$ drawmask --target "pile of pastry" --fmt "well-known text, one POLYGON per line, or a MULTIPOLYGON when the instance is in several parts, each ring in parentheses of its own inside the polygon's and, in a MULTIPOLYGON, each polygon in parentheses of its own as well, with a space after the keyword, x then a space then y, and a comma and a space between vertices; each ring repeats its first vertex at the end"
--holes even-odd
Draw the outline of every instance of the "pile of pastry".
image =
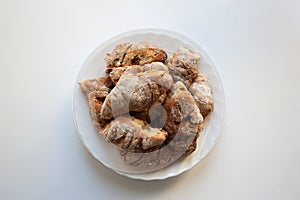
POLYGON ((199 54, 183 47, 174 52, 169 59, 167 53, 161 48, 146 42, 138 43, 123 43, 118 45, 105 57, 106 69, 106 76, 83 81, 78 84, 88 100, 92 122, 97 132, 105 138, 105 140, 115 145, 125 163, 132 166, 145 168, 158 166, 163 167, 189 155, 195 151, 199 134, 203 128, 203 120, 213 111, 214 105, 212 87, 210 82, 204 74, 198 71, 200 58, 199 54))

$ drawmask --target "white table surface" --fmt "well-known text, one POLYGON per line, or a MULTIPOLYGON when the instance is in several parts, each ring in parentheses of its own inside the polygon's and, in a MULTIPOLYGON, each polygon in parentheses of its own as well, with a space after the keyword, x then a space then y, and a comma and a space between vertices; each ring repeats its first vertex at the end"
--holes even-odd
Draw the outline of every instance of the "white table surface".
POLYGON ((134 1, 112 0, 108 1, 92 0, 83 1, 59 0, 38 1, 30 0, 0 0, 0 88, 1 93, 0 116, 0 200, 81 199, 192 199, 218 200, 222 199, 251 200, 281 199, 296 200, 300 199, 300 104, 300 1, 258 0, 241 1, 237 0, 175 1, 168 0, 134 1), (76 134, 72 113, 72 95, 75 80, 81 65, 93 49, 107 39, 121 32, 145 27, 170 29, 186 35, 202 45, 216 65, 224 84, 226 95, 226 118, 221 138, 213 152, 208 157, 189 171, 179 176, 162 181, 143 181, 133 180, 119 175, 99 164, 84 150, 76 134))

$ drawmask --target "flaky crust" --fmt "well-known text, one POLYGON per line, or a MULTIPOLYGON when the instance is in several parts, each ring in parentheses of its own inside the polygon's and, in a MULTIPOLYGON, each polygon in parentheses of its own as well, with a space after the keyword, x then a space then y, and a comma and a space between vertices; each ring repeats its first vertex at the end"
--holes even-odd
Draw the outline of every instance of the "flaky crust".
MULTIPOLYGON (((118 68, 112 68, 111 72, 109 72, 109 76, 115 86, 119 80, 125 71, 126 71, 127 67, 117 67, 118 68)), ((131 66, 128 67, 129 69, 131 66)))
POLYGON ((101 117, 100 113, 104 100, 108 94, 109 94, 110 90, 105 84, 106 80, 102 78, 98 78, 100 79, 92 79, 81 82, 79 82, 82 91, 85 95, 87 99, 89 104, 90 112, 92 118, 92 122, 97 132, 97 133, 101 133, 101 128, 105 127, 105 125, 110 121, 101 117))
POLYGON ((167 95, 168 94, 164 93, 154 102, 148 110, 139 112, 130 112, 130 115, 136 117, 136 118, 147 122, 152 127, 159 128, 163 128, 164 125, 167 117, 167 114, 163 106, 164 101, 167 95))
POLYGON ((166 52, 162 49, 156 46, 146 42, 141 42, 139 43, 135 43, 133 44, 129 43, 125 43, 117 45, 112 52, 107 54, 105 58, 105 61, 107 65, 107 69, 111 69, 117 67, 133 65, 142 65, 158 61, 159 62, 165 62, 167 58, 167 56, 166 52))
POLYGON ((166 61, 167 57, 167 56, 166 52, 162 49, 156 46, 146 42, 139 42, 141 43, 132 44, 132 45, 128 50, 126 55, 123 61, 123 65, 143 65, 149 63, 156 62, 156 61, 164 63, 166 61))
POLYGON ((195 148, 195 143, 191 142, 199 136, 199 133, 202 129, 203 118, 192 96, 185 86, 182 82, 178 81, 174 85, 171 92, 165 101, 164 105, 167 115, 166 124, 165 122, 164 128, 169 134, 168 141, 171 141, 176 144, 174 147, 176 149, 180 152, 184 147, 187 152, 186 155, 192 153, 195 148), (188 146, 184 146, 179 147, 179 142, 188 146))
POLYGON ((170 92, 166 100, 165 99, 164 107, 167 113, 167 120, 164 127, 168 132, 169 134, 174 135, 177 133, 180 123, 186 119, 190 119, 188 120, 193 124, 202 125, 203 119, 199 109, 196 104, 192 96, 185 86, 182 82, 178 81, 173 85, 172 92, 170 92))
POLYGON ((193 96, 198 107, 199 107, 200 111, 204 118, 205 117, 207 116, 213 111, 214 107, 214 101, 212 87, 210 82, 204 74, 200 73, 199 73, 197 77, 195 78, 193 82, 189 88, 189 90, 193 96))
POLYGON ((101 76, 101 78, 85 80, 86 81, 80 82, 78 83, 82 91, 87 98, 88 96, 88 94, 95 91, 98 91, 101 96, 105 98, 108 94, 110 91, 109 87, 106 86, 106 78, 102 78, 101 76))
POLYGON ((106 119, 110 119, 131 111, 139 112, 147 110, 154 102, 172 86, 173 82, 172 78, 168 72, 162 71, 158 71, 154 69, 136 74, 124 74, 121 78, 117 83, 105 100, 101 110, 101 116, 106 119))
POLYGON ((153 170, 162 168, 171 164, 177 160, 185 157, 193 152, 196 148, 196 141, 199 135, 199 131, 196 126, 188 121, 183 121, 180 125, 178 129, 178 133, 174 137, 168 144, 161 147, 155 150, 150 152, 138 153, 128 151, 120 150, 121 157, 124 163, 135 167, 140 169, 144 169, 153 170))
POLYGON ((109 74, 109 76, 113 83, 116 85, 119 80, 123 74, 126 75, 127 74, 135 75, 142 72, 151 71, 149 70, 163 71, 167 72, 169 71, 167 66, 160 62, 151 62, 153 63, 142 65, 134 65, 130 66, 113 68, 109 74))
POLYGON ((116 45, 112 52, 111 53, 107 53, 106 57, 104 58, 107 68, 110 69, 116 67, 122 66, 123 61, 128 50, 132 45, 133 44, 126 42, 128 43, 124 43, 116 45))
POLYGON ((105 135, 106 140, 111 142, 117 146, 120 149, 132 152, 145 152, 150 151, 159 147, 163 144, 167 136, 167 132, 161 129, 156 128, 152 128, 147 122, 128 116, 120 116, 111 122, 103 131, 105 135))
POLYGON ((200 58, 199 54, 188 49, 183 47, 182 47, 175 51, 171 57, 169 62, 167 64, 170 69, 171 72, 174 79, 174 81, 180 81, 184 83, 188 86, 198 74, 198 65, 200 58))

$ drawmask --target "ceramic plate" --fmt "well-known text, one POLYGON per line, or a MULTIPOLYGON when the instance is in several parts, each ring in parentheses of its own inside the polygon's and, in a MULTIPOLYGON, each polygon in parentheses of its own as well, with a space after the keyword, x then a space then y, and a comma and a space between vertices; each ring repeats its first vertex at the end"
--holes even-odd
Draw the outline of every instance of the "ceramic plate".
POLYGON ((221 80, 213 64, 203 49, 196 43, 190 39, 178 33, 172 31, 159 29, 140 29, 120 34, 114 37, 97 47, 89 56, 83 65, 78 75, 75 86, 73 101, 73 106, 74 118, 77 129, 78 135, 83 145, 94 158, 107 167, 122 175, 135 179, 152 180, 163 179, 181 174, 191 168, 205 157, 212 150, 221 134, 220 130, 224 120, 225 106, 224 91, 221 80), (111 52, 116 45, 123 42, 139 42, 145 41, 156 45, 164 49, 168 54, 168 56, 182 46, 189 48, 199 53, 201 57, 199 65, 199 71, 207 75, 208 79, 212 82, 215 105, 214 111, 205 119, 204 128, 199 137, 196 151, 186 158, 176 162, 171 165, 159 170, 152 172, 143 172, 126 165, 120 160, 120 156, 112 144, 106 142, 97 134, 92 125, 88 104, 87 100, 81 92, 77 83, 84 80, 104 76, 105 65, 104 58, 107 52, 111 52))

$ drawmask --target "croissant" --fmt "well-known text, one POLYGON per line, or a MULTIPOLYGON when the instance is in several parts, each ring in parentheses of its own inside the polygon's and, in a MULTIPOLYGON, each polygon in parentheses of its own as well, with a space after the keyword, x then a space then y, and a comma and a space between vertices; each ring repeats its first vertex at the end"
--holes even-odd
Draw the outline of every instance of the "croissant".
POLYGON ((199 130, 196 124, 193 124, 188 121, 181 122, 181 124, 176 135, 167 145, 165 144, 159 148, 155 149, 156 150, 150 152, 138 153, 130 151, 120 150, 121 158, 125 164, 133 166, 140 169, 155 170, 169 165, 181 158, 183 158, 192 153, 196 148, 197 143, 197 139, 199 135, 199 130))
POLYGON ((164 127, 170 135, 174 135, 177 133, 180 123, 185 119, 189 119, 189 120, 192 124, 196 124, 200 126, 202 125, 203 119, 203 118, 192 96, 185 86, 182 82, 178 81, 174 85, 172 89, 171 88, 172 91, 165 100, 164 107, 168 115, 167 114, 167 119, 166 123, 164 127))
POLYGON ((124 163, 142 169, 153 169, 165 167, 179 159, 185 157, 195 151, 197 143, 197 138, 199 137, 199 133, 202 129, 203 118, 192 96, 183 83, 179 81, 176 82, 165 100, 164 105, 167 115, 167 119, 164 128, 168 133, 168 136, 162 147, 159 148, 152 152, 141 153, 137 153, 125 151, 120 151, 121 157, 124 163))
POLYGON ((126 42, 128 43, 124 43, 116 45, 112 52, 111 53, 107 53, 106 57, 104 59, 107 66, 107 68, 109 68, 118 67, 123 65, 123 61, 128 50, 132 45, 133 44, 126 42))
POLYGON ((210 82, 204 74, 200 73, 199 73, 197 77, 195 78, 193 82, 189 88, 189 90, 193 96, 194 99, 198 106, 203 117, 205 117, 211 113, 213 111, 214 107, 214 101, 213 96, 212 87, 210 82))
POLYGON ((180 81, 184 83, 188 86, 197 75, 198 73, 198 65, 200 58, 199 54, 188 49, 183 47, 182 47, 173 53, 173 54, 170 59, 170 60, 167 65, 169 67, 175 82, 180 81))
POLYGON ((107 69, 111 69, 116 67, 134 65, 142 65, 158 61, 163 63, 165 62, 167 58, 167 54, 163 49, 156 47, 156 46, 146 42, 142 42, 133 44, 129 43, 123 43, 116 46, 112 52, 107 54, 105 58, 106 66, 107 64, 107 69))
POLYGON ((142 153, 138 153, 127 151, 121 150, 119 151, 121 156, 122 161, 126 164, 141 169, 146 169, 150 171, 165 167, 166 166, 172 163, 177 160, 179 156, 175 155, 178 154, 169 146, 163 146, 163 147, 154 151, 150 152, 142 153))
POLYGON ((111 91, 106 98, 101 109, 101 116, 105 119, 111 119, 112 117, 116 117, 130 111, 134 111, 138 112, 147 110, 154 102, 172 86, 173 82, 171 75, 166 71, 158 71, 152 68, 151 70, 134 74, 124 74, 111 91))
POLYGON ((168 141, 172 141, 173 144, 177 144, 173 146, 180 153, 184 148, 191 153, 195 150, 196 140, 200 131, 202 130, 203 117, 192 96, 185 86, 182 82, 178 81, 174 85, 171 92, 166 99, 164 105, 167 115, 166 124, 165 122, 164 128, 169 134, 168 141), (184 147, 180 145, 176 143, 181 143, 185 145, 184 147))
POLYGON ((92 79, 81 82, 79 82, 80 87, 82 91, 88 100, 92 122, 97 132, 100 133, 101 128, 105 126, 108 122, 109 121, 101 117, 100 113, 103 103, 104 100, 108 94, 109 94, 110 90, 105 84, 106 80, 102 78, 98 78, 100 79, 92 79))
POLYGON ((103 133, 107 141, 111 142, 120 148, 120 149, 125 150, 132 152, 144 152, 146 151, 162 145, 166 139, 167 135, 167 132, 161 129, 156 128, 152 128, 147 122, 128 116, 120 116, 114 120, 108 125, 104 128, 103 133))
POLYGON ((107 96, 110 91, 110 90, 106 85, 106 79, 101 77, 101 78, 85 80, 86 81, 80 82, 78 83, 80 87, 82 92, 83 92, 86 97, 88 97, 88 94, 95 91, 98 91, 104 99, 107 96))
POLYGON ((109 76, 113 83, 116 85, 116 84, 119 80, 123 74, 135 74, 151 70, 163 71, 167 72, 169 71, 167 66, 160 62, 151 62, 153 63, 142 65, 144 66, 138 65, 134 65, 130 66, 113 68, 109 74, 109 76))

